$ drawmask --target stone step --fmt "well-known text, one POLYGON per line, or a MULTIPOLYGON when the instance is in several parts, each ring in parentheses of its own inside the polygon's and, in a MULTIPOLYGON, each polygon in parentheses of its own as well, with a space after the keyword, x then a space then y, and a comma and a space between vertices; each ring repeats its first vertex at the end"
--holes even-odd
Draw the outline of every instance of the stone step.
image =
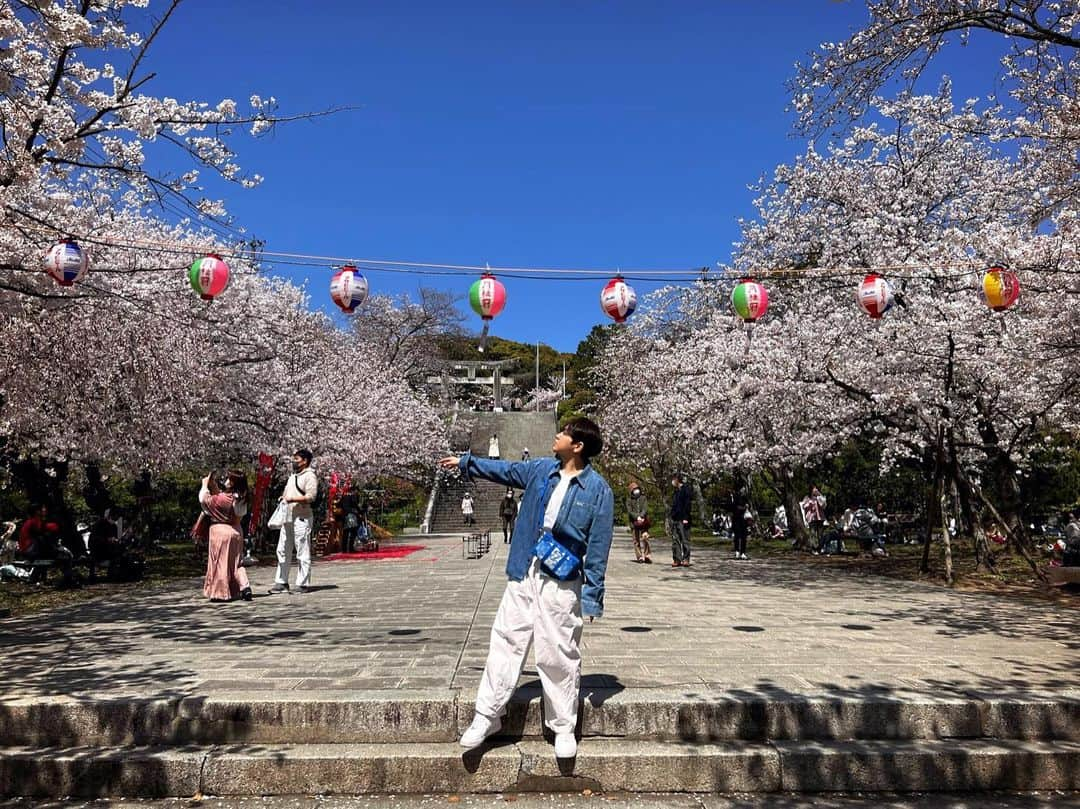
MULTIPOLYGON (((240 691, 164 699, 74 699, 60 696, 0 700, 0 746, 35 746, 212 744, 233 742, 314 744, 331 743, 451 742, 472 720, 472 695, 448 688, 425 691, 240 691)), ((683 691, 588 688, 579 713, 581 736, 660 741, 724 741, 982 738, 1080 741, 1080 699, 1049 696, 932 698, 918 694, 859 697, 767 695, 705 690, 690 697, 683 691)), ((519 688, 509 706, 502 733, 509 738, 535 739, 543 735, 540 690, 533 684, 519 688)))
POLYGON ((11 748, 0 750, 0 797, 162 797, 200 794, 241 796, 396 793, 405 794, 561 791, 743 793, 809 792, 1018 791, 1080 789, 1080 743, 986 740, 736 743, 650 742, 596 738, 582 741, 575 760, 556 761, 551 745, 539 740, 500 744, 464 754, 455 743, 388 744, 238 745, 203 748, 11 748))

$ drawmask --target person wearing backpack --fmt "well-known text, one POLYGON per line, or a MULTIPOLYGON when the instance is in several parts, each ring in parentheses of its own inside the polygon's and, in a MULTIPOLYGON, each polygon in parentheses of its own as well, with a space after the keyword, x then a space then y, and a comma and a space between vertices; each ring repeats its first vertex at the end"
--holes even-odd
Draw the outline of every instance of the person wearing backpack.
POLYGON ((289 477, 282 495, 279 500, 287 505, 286 515, 280 531, 277 549, 278 566, 274 584, 269 591, 272 595, 289 591, 288 575, 294 546, 298 563, 298 571, 296 579, 296 591, 302 594, 310 592, 311 550, 311 532, 314 519, 312 504, 316 501, 319 491, 318 477, 311 468, 312 452, 307 449, 297 449, 292 458, 293 474, 289 477))

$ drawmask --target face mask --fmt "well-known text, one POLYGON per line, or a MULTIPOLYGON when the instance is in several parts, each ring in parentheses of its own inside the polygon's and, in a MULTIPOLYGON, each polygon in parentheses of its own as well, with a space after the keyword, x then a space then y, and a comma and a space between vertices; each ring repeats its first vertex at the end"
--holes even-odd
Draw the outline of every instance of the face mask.
POLYGON ((292 464, 292 468, 294 472, 300 472, 302 467, 300 463, 294 461, 292 464))

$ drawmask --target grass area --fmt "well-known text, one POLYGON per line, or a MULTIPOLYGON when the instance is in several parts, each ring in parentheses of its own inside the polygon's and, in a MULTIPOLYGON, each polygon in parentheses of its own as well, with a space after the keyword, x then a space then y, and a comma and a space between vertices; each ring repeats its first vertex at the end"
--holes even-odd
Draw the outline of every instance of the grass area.
MULTIPOLYGON (((53 571, 50 575, 48 583, 43 585, 30 585, 23 582, 0 582, 0 617, 6 613, 15 616, 51 608, 67 606, 103 596, 127 592, 138 588, 143 589, 166 586, 178 581, 204 576, 206 567, 206 556, 196 557, 193 553, 193 547, 190 540, 173 544, 164 545, 147 559, 146 576, 139 582, 118 583, 101 581, 93 584, 87 583, 76 589, 58 589, 56 584, 60 579, 59 572, 53 571)), ((79 566, 78 571, 85 577, 86 569, 79 566)))
MULTIPOLYGON (((919 569, 923 550, 921 545, 888 545, 888 558, 867 557, 852 549, 842 555, 821 556, 793 550, 788 540, 775 540, 753 537, 748 544, 748 555, 752 558, 788 559, 794 564, 811 565, 818 569, 829 569, 849 575, 877 575, 890 578, 947 586, 944 570, 943 550, 940 544, 932 546, 929 573, 921 573, 919 569)), ((999 553, 995 558, 997 573, 976 570, 973 549, 970 544, 958 543, 953 547, 954 589, 967 592, 979 592, 1017 598, 1033 598, 1074 605, 1080 602, 1080 594, 1074 590, 1050 587, 1037 578, 1026 561, 1015 553, 999 553)), ((694 534, 691 541, 694 547, 709 547, 731 551, 731 540, 704 534, 694 534)), ((1037 556, 1038 563, 1044 565, 1049 561, 1037 556)), ((654 557, 659 546, 653 541, 654 557)))

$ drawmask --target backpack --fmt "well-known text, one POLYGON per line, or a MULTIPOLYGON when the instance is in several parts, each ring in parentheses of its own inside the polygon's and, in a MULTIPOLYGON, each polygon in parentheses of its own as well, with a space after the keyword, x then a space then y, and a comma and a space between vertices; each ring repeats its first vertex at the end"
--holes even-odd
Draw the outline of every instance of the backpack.
MULTIPOLYGON (((315 496, 311 503, 312 512, 319 521, 325 514, 327 506, 327 488, 317 476, 316 481, 316 491, 315 496)), ((304 492, 305 496, 309 493, 304 492)))
MULTIPOLYGON (((316 519, 320 520, 325 513, 327 503, 326 488, 320 479, 316 475, 316 489, 315 496, 309 504, 316 519)), ((310 493, 301 488, 297 478, 295 485, 298 491, 305 496, 310 493)))

